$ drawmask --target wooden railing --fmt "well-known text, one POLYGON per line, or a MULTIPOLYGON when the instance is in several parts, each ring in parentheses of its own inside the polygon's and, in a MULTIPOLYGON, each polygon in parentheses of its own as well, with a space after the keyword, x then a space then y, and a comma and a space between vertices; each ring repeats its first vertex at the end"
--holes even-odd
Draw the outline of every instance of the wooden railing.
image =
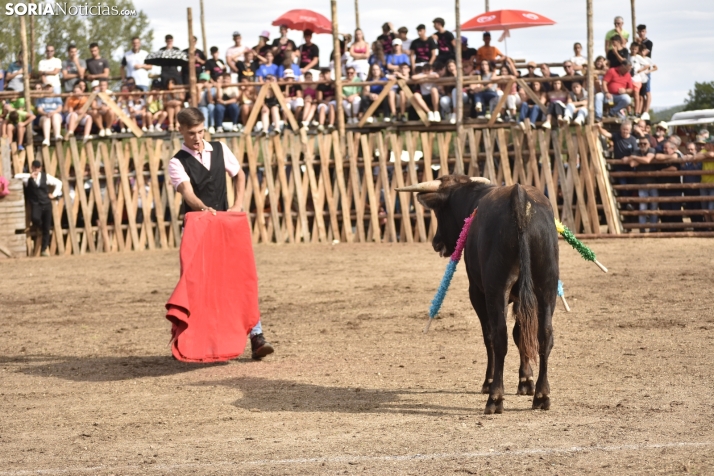
MULTIPOLYGON (((466 129, 464 160, 458 163, 454 155, 454 132, 403 132, 347 133, 343 145, 337 133, 307 137, 294 134, 257 139, 247 135, 222 139, 239 158, 248 178, 243 208, 249 212, 254 243, 351 242, 426 242, 432 239, 437 227, 433 214, 424 210, 411 193, 396 193, 395 188, 455 172, 487 177, 494 183, 532 185, 547 194, 557 217, 578 234, 621 234, 621 224, 596 133, 588 127, 548 131, 515 128, 466 129)), ((181 145, 177 135, 169 140, 147 138, 115 139, 80 143, 72 139, 55 147, 38 147, 35 157, 43 163, 46 171, 62 180, 63 196, 52 203, 54 223, 50 253, 62 255, 101 252, 175 248, 181 243, 181 199, 167 180, 168 162, 181 145)), ((14 173, 28 169, 31 156, 13 148, 10 152, 14 173)), ((38 232, 26 224, 28 255, 39 255, 38 232)), ((234 194, 228 181, 229 206, 234 194)))

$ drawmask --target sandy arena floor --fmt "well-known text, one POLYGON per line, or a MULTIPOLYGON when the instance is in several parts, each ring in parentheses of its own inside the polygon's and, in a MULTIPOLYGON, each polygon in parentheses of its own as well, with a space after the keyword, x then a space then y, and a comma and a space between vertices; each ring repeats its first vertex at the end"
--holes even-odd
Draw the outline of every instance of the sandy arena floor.
POLYGON ((633 474, 674 473, 713 474, 714 466, 714 239, 605 240, 590 243, 611 274, 605 275, 562 243, 560 272, 573 313, 566 314, 560 304, 554 317, 555 341, 550 367, 552 410, 530 411, 531 397, 516 397, 518 356, 510 338, 505 378, 507 395, 504 415, 483 416, 486 395, 478 394, 486 365, 479 322, 468 301, 466 271, 460 266, 441 315, 428 335, 422 334, 427 308, 446 265, 427 245, 260 246, 256 251, 261 287, 261 309, 267 337, 275 344, 277 353, 258 363, 245 358, 219 365, 187 365, 172 360, 168 346, 170 324, 164 318, 164 305, 180 272, 176 251, 0 261, 0 304, 3 322, 0 340, 0 475, 61 474, 518 474, 534 471, 549 474, 633 474))

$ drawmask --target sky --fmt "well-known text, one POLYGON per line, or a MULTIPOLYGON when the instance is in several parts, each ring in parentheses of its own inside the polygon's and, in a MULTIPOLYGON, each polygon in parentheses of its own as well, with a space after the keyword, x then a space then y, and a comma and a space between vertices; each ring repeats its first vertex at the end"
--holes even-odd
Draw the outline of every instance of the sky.
MULTIPOLYGON (((652 75, 653 108, 659 108, 682 104, 695 81, 714 81, 714 11, 711 0, 637 0, 636 21, 647 25, 649 38, 653 41, 653 60, 660 70, 652 75)), ((558 62, 571 57, 573 43, 579 41, 586 49, 586 2, 574 0, 490 0, 490 10, 513 9, 533 11, 554 20, 557 24, 550 26, 512 30, 508 43, 508 56, 541 62, 558 62)), ((278 35, 278 28, 271 26, 272 21, 288 10, 299 8, 311 9, 330 18, 330 2, 326 0, 304 0, 300 1, 272 0, 227 2, 216 0, 204 0, 208 46, 218 46, 222 54, 232 43, 231 35, 236 29, 242 33, 244 44, 255 46, 261 31, 268 30, 272 39, 278 35)), ((409 29, 408 38, 416 37, 416 25, 423 22, 431 33, 433 17, 443 17, 446 21, 446 28, 453 31, 455 27, 453 3, 430 0, 410 0, 406 2, 387 2, 376 0, 359 0, 360 22, 368 41, 373 41, 381 32, 381 25, 388 20, 396 27, 405 26, 409 29)), ((148 14, 154 31, 154 48, 162 47, 165 34, 172 33, 177 47, 186 48, 188 35, 186 8, 193 8, 194 30, 200 45, 199 0, 134 0, 135 6, 148 14)), ((625 19, 626 30, 631 32, 630 2, 626 0, 594 0, 594 55, 604 54, 604 36, 613 26, 614 16, 619 15, 625 19)), ((341 32, 353 32, 355 25, 355 0, 338 0, 338 19, 341 32)), ((462 3, 461 23, 485 11, 483 0, 462 3)), ((313 40, 320 48, 322 64, 326 64, 332 48, 331 35, 314 35, 313 40)), ((480 32, 464 32, 471 47, 481 46, 480 32)), ((301 32, 291 31, 289 35, 297 44, 301 44, 301 32)), ((504 51, 503 44, 495 41, 501 33, 493 32, 494 45, 504 51)))

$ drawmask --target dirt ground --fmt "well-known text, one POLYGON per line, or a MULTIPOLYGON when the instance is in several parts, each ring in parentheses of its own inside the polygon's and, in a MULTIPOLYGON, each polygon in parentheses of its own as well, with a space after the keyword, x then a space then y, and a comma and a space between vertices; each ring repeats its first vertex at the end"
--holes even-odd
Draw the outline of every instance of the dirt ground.
POLYGON ((550 363, 551 411, 531 411, 531 397, 516 396, 518 356, 510 338, 506 367, 506 401, 503 415, 483 416, 486 395, 479 394, 486 358, 479 324, 467 298, 467 278, 461 264, 438 321, 423 335, 427 308, 447 263, 425 245, 260 246, 256 249, 264 329, 277 352, 260 363, 245 357, 221 365, 189 365, 172 360, 163 306, 179 276, 177 252, 154 252, 0 261, 0 284, 0 475, 47 474, 491 474, 676 473, 713 474, 714 463, 714 239, 596 240, 590 244, 611 272, 605 275, 562 243, 561 275, 572 311, 566 314, 560 303, 554 317, 555 343, 550 363))

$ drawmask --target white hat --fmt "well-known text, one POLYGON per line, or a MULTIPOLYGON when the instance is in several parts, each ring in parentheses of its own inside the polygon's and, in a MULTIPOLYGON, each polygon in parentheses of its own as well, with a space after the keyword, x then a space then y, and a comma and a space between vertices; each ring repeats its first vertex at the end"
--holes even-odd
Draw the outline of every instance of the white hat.
POLYGON ((286 69, 283 74, 283 78, 296 78, 292 69, 286 69))
POLYGON ((394 46, 398 45, 402 45, 402 40, 398 38, 397 38, 393 40, 392 45, 394 46))

